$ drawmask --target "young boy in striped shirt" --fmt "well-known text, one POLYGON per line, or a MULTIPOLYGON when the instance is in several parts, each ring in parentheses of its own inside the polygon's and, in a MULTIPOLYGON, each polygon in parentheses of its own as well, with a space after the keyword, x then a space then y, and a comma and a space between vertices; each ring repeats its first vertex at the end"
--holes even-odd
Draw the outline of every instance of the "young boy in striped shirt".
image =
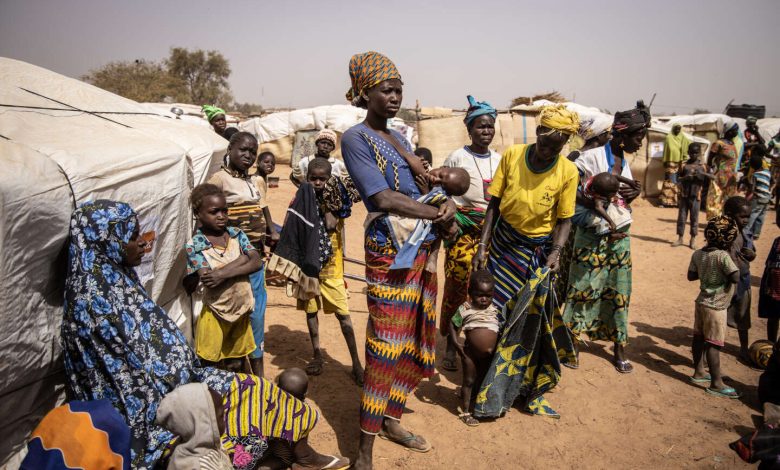
POLYGON ((754 241, 758 239, 763 226, 764 220, 771 198, 771 174, 764 162, 764 148, 761 146, 757 146, 753 150, 750 160, 750 166, 753 171, 750 180, 750 195, 751 211, 746 230, 752 233, 754 241))

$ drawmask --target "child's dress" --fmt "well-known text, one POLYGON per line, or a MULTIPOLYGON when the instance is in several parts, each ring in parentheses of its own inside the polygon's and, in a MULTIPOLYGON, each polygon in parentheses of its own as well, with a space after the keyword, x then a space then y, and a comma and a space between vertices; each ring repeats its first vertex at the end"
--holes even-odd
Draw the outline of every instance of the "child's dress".
POLYGON ((464 302, 456 311, 452 318, 452 322, 456 328, 461 328, 465 331, 480 328, 485 328, 498 333, 499 329, 499 312, 496 306, 492 304, 485 309, 481 310, 472 308, 470 302, 464 302))
MULTIPOLYGON (((216 362, 224 359, 244 357, 257 348, 252 333, 249 317, 254 308, 254 298, 248 276, 240 276, 226 280, 213 290, 201 284, 203 296, 203 306, 196 326, 195 341, 196 354, 207 361, 216 362)), ((212 245, 199 229, 185 248, 188 262, 187 275, 192 274, 203 268, 218 270, 246 253, 255 249, 242 231, 233 227, 228 227, 227 231, 229 235, 227 247, 217 247, 212 245)))
POLYGON ((761 282, 760 293, 758 307, 758 314, 760 318, 780 318, 780 236, 774 240, 774 242, 768 256, 761 282))

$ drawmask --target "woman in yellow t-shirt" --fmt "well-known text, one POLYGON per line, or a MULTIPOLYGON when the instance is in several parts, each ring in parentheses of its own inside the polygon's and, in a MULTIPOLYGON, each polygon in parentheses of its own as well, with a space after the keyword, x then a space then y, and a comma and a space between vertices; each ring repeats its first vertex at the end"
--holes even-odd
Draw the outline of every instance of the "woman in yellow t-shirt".
POLYGON ((536 131, 537 143, 528 145, 515 145, 505 150, 489 190, 491 197, 486 213, 481 238, 473 263, 475 271, 486 264, 495 278, 494 305, 503 311, 504 330, 490 369, 477 397, 474 416, 479 417, 498 417, 518 399, 525 410, 535 414, 556 415, 541 395, 556 385, 560 378, 560 364, 576 361, 572 341, 560 319, 561 313, 554 296, 547 296, 554 274, 558 269, 561 248, 567 241, 575 208, 578 172, 574 164, 559 153, 579 127, 579 116, 562 105, 553 105, 542 109, 536 131), (527 282, 533 290, 533 300, 521 295, 527 282), (527 309, 527 321, 513 321, 527 309), (537 347, 528 348, 528 341, 533 338, 537 347), (532 315, 546 326, 530 321, 532 315), (526 374, 535 367, 537 374, 526 374))

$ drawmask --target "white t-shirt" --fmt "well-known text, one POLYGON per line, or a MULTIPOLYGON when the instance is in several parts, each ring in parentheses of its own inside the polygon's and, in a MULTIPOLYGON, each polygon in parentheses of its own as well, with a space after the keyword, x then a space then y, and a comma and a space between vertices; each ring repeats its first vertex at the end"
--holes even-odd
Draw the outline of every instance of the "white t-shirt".
MULTIPOLYGON (((328 160, 332 166, 331 175, 341 177, 347 176, 348 175, 345 164, 340 160, 339 160, 334 157, 329 157, 328 160)), ((298 172, 294 174, 296 177, 300 176, 302 181, 306 181, 308 172, 308 167, 309 163, 312 159, 317 158, 315 155, 304 157, 298 162, 298 172)))
POLYGON ((502 155, 490 149, 490 156, 476 154, 463 147, 451 153, 445 161, 443 166, 456 168, 463 168, 470 174, 470 185, 468 190, 463 196, 453 197, 453 200, 460 206, 472 207, 486 209, 488 202, 485 197, 488 188, 499 165, 502 155))
MULTIPOLYGON (((583 174, 583 181, 597 174, 610 171, 607 157, 606 146, 603 146, 583 151, 574 163, 583 174)), ((621 176, 633 180, 633 176, 628 161, 625 161, 622 171, 621 176)))

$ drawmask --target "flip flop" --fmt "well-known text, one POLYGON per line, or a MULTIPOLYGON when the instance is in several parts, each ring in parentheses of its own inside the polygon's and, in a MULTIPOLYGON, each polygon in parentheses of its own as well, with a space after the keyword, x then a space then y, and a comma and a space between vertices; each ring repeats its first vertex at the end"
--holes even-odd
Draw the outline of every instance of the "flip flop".
POLYGON ((703 383, 711 382, 711 376, 707 376, 702 378, 696 378, 692 376, 689 377, 689 381, 696 384, 703 383))
POLYGON ((398 439, 391 438, 384 430, 379 432, 378 437, 385 440, 395 443, 411 451, 421 453, 425 453, 429 452, 432 448, 431 444, 426 442, 427 447, 420 449, 409 446, 410 442, 414 442, 417 440, 418 436, 410 432, 408 436, 398 439))
POLYGON ((305 368, 306 375, 317 376, 322 375, 324 361, 321 359, 314 359, 308 363, 305 368))
POLYGON ((326 457, 331 457, 332 459, 328 464, 322 467, 305 467, 298 464, 293 464, 292 467, 293 470, 345 470, 349 468, 351 464, 350 460, 345 457, 341 457, 333 455, 326 455, 326 457))
POLYGON ((708 388, 704 391, 707 393, 716 396, 724 398, 735 399, 741 398, 741 394, 732 387, 726 387, 726 388, 719 390, 708 388))
POLYGON ((633 373, 633 367, 629 360, 614 360, 613 364, 616 370, 623 374, 633 373))

